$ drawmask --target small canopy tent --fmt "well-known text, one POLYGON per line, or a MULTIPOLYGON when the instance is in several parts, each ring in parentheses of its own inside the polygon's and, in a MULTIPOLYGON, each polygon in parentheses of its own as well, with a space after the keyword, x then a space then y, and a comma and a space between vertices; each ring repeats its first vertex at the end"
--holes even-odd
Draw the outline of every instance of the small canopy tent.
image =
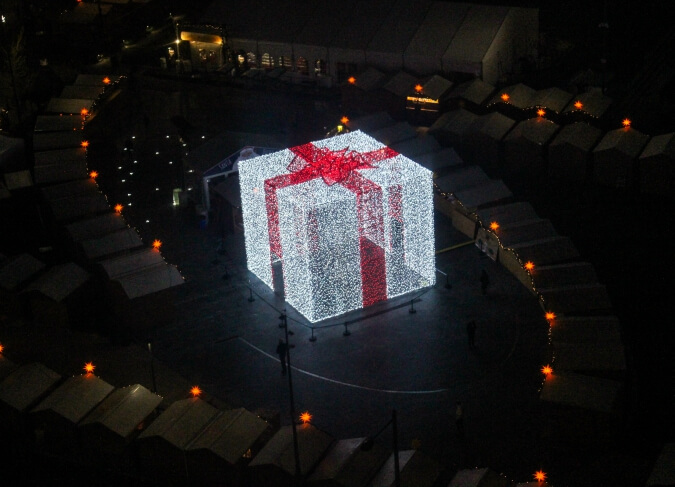
POLYGON ((196 397, 175 401, 152 422, 139 436, 136 441, 138 446, 140 467, 146 474, 160 483, 188 483, 189 473, 186 468, 187 459, 186 454, 189 443, 216 418, 220 411, 200 398, 196 397))
POLYGON ((538 90, 535 94, 532 101, 534 107, 540 107, 548 111, 552 111, 557 114, 561 113, 569 104, 572 99, 573 95, 568 92, 556 87, 549 88, 538 90))
POLYGON ((75 263, 71 262, 57 265, 50 268, 27 286, 22 292, 27 295, 32 315, 35 320, 39 322, 65 326, 71 323, 87 319, 90 314, 92 304, 90 287, 86 285, 90 278, 90 274, 75 263))
POLYGON ((135 384, 123 388, 117 389, 110 394, 78 424, 84 450, 89 452, 89 458, 97 464, 112 467, 126 466, 131 463, 129 447, 136 438, 154 417, 156 409, 163 399, 139 384, 135 384))
MULTIPOLYGON (((439 479, 441 472, 441 466, 425 454, 418 450, 405 450, 399 452, 399 465, 401 482, 401 486, 430 487, 434 486, 439 479)), ((369 487, 395 487, 395 460, 393 452, 379 471, 369 485, 369 487)))
POLYGON ((452 170, 452 168, 463 164, 463 160, 461 158, 453 148, 446 148, 433 152, 416 156, 414 161, 433 172, 437 176, 441 176, 452 170))
POLYGON ((110 211, 110 209, 106 196, 99 192, 91 192, 93 193, 75 195, 51 200, 47 201, 55 221, 61 224, 66 224, 74 221, 99 215, 110 211))
POLYGON ((33 406, 50 393, 57 385, 61 379, 61 375, 40 363, 23 365, 15 369, 0 382, 0 426, 20 433, 27 424, 27 414, 33 406))
POLYGON ((631 188, 635 182, 634 173, 636 166, 636 161, 649 140, 649 136, 629 127, 608 131, 593 151, 593 170, 594 180, 601 185, 616 188, 631 188))
POLYGON ((245 468, 250 458, 255 457, 263 446, 271 427, 267 422, 251 412, 243 408, 221 411, 187 446, 188 466, 191 477, 201 485, 218 485, 224 482, 228 485, 242 485, 246 476, 245 468))
POLYGON ((675 186, 675 132, 656 136, 652 138, 639 156, 638 165, 639 182, 640 192, 646 194, 651 194, 668 197, 672 197, 673 189, 675 186))
POLYGON ((80 452, 77 424, 109 395, 113 391, 114 387, 93 374, 85 374, 68 378, 36 406, 31 411, 35 428, 43 432, 46 446, 54 453, 62 457, 67 455, 75 461, 84 459, 77 457, 85 452, 80 452))
POLYGON ((368 487, 370 481, 380 469, 388 457, 388 451, 383 447, 376 444, 366 451, 361 448, 366 438, 354 438, 335 441, 324 457, 314 469, 307 482, 309 486, 324 487, 368 487))
POLYGON ((98 186, 94 180, 90 178, 73 181, 47 186, 41 189, 41 193, 47 201, 50 201, 66 197, 85 194, 98 193, 98 186))
POLYGON ((521 111, 534 107, 537 100, 537 91, 523 83, 519 83, 514 85, 508 86, 498 91, 492 98, 487 106, 496 105, 499 109, 508 110, 508 113, 513 116, 521 114, 509 108, 511 107, 521 111))
POLYGON ((598 91, 590 91, 574 96, 562 113, 568 116, 573 116, 579 114, 583 114, 596 119, 601 118, 612 104, 612 99, 604 95, 598 91))
POLYGON ((468 162, 478 164, 484 167, 496 167, 501 164, 503 148, 503 139, 515 124, 515 120, 496 112, 494 112, 480 116, 474 121, 466 132, 466 143, 462 145, 462 153, 459 154, 468 162))
POLYGON ((37 116, 34 132, 57 132, 78 131, 83 129, 84 121, 78 111, 78 115, 41 115, 37 116))
POLYGON ((546 172, 547 148, 549 143, 559 128, 557 124, 543 117, 537 117, 519 122, 504 138, 504 169, 514 173, 541 174, 546 172))
POLYGON ((507 487, 511 482, 505 477, 500 475, 488 468, 476 468, 474 469, 466 469, 458 471, 453 478, 448 487, 507 487))
POLYGON ((384 145, 389 146, 417 137, 417 130, 407 122, 398 122, 396 124, 373 131, 370 135, 384 145))
MULTIPOLYGON (((253 459, 249 464, 252 486, 258 486, 273 487, 290 485, 295 473, 295 460, 293 446, 293 437, 292 426, 285 426, 280 429, 274 435, 253 459)), ((300 460, 300 472, 303 477, 309 474, 327 452, 334 441, 331 436, 308 423, 296 426, 300 460)))
POLYGON ((375 113, 358 118, 354 120, 350 120, 346 125, 351 131, 358 130, 368 133, 396 124, 394 120, 386 111, 380 111, 375 113))
POLYGON ((431 153, 438 151, 441 147, 438 143, 435 138, 428 136, 420 136, 392 145, 391 148, 395 151, 405 156, 414 160, 418 156, 431 153))
POLYGON ((475 111, 486 104, 488 100, 495 90, 494 86, 478 78, 475 78, 458 85, 452 89, 448 96, 449 102, 461 108, 467 108, 475 111))
POLYGON ((87 178, 87 166, 86 149, 82 148, 70 148, 66 149, 44 151, 35 153, 35 163, 34 172, 36 184, 41 185, 51 184, 66 181, 87 178))
POLYGON ((576 122, 563 127, 549 144, 548 157, 548 177, 565 182, 574 182, 578 183, 586 181, 590 166, 592 150, 602 136, 601 130, 585 122, 576 122))
POLYGON ((68 236, 72 242, 77 242, 97 238, 127 227, 127 224, 123 216, 119 213, 114 213, 110 212, 91 218, 85 219, 66 225, 65 229, 68 236))
POLYGON ((10 292, 16 291, 29 281, 37 276, 46 267, 44 263, 27 253, 22 253, 4 260, 0 260, 0 289, 10 292))
POLYGON ((135 229, 127 227, 106 234, 92 239, 82 240, 79 244, 82 250, 82 255, 85 260, 90 261, 99 260, 103 258, 110 257, 139 248, 143 246, 143 242, 135 229))

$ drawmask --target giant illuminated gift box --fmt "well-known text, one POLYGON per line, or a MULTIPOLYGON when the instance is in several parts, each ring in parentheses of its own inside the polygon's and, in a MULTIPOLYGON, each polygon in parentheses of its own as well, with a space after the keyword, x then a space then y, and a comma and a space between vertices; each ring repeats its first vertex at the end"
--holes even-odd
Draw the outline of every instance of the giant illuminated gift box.
POLYGON ((432 172, 361 132, 356 131, 240 162, 239 173, 248 270, 274 290, 275 272, 282 272, 285 300, 312 323, 431 285, 435 282, 432 172))

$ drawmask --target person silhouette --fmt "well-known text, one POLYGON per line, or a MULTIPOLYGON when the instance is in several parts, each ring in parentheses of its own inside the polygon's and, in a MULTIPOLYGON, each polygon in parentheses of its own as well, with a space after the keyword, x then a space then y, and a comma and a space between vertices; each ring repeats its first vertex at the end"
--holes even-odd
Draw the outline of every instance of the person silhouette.
POLYGON ((287 354, 288 348, 285 342, 280 338, 278 344, 276 348, 276 352, 279 357, 281 363, 282 375, 286 375, 287 363, 287 354))

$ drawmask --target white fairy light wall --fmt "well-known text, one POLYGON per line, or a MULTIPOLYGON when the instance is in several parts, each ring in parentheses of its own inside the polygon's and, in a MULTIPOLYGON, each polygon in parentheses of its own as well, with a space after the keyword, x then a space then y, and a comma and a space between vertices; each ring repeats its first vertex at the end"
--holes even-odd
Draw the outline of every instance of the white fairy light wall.
POLYGON ((432 173, 426 169, 361 132, 357 131, 239 162, 239 172, 248 269, 273 290, 275 264, 280 263, 286 300, 312 323, 434 284, 435 274, 432 173))

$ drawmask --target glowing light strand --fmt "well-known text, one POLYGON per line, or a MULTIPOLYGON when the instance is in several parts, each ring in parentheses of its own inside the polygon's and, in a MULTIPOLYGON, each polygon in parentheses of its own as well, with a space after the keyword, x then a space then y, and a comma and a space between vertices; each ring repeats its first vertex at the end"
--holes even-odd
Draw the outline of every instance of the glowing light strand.
POLYGON ((285 299, 310 321, 315 322, 430 285, 435 282, 433 228, 433 196, 432 173, 409 159, 392 151, 365 134, 356 131, 245 161, 239 167, 248 269, 270 287, 283 275, 285 299))

